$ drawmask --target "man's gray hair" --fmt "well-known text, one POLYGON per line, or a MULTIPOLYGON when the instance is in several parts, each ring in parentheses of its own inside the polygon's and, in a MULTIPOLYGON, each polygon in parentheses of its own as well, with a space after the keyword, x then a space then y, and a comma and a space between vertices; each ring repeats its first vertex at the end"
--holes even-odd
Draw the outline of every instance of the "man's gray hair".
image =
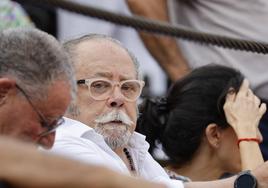
MULTIPOLYGON (((134 54, 125 47, 123 46, 121 42, 113 38, 106 35, 98 34, 87 34, 89 35, 85 35, 79 38, 73 39, 63 43, 63 46, 70 56, 74 65, 77 63, 75 59, 76 55, 76 49, 77 45, 83 42, 89 41, 92 40, 103 40, 110 41, 122 48, 128 53, 135 67, 136 75, 137 75, 137 79, 140 79, 141 77, 140 71, 139 68, 139 64, 138 60, 134 54)), ((90 50, 89 48, 88 50, 90 50)))
POLYGON ((74 99, 76 87, 73 69, 68 55, 57 40, 52 36, 36 29, 7 29, 0 32, 0 77, 8 77, 16 80, 17 84, 24 89, 27 94, 34 100, 39 100, 46 97, 48 87, 55 81, 60 80, 65 81, 70 84, 72 90, 71 94, 74 99))

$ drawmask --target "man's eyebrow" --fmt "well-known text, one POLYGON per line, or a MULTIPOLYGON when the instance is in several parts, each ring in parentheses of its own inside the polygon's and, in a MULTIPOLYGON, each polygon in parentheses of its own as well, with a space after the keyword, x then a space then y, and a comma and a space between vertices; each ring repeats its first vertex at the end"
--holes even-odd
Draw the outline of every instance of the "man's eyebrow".
POLYGON ((133 80, 137 78, 133 78, 129 76, 125 75, 121 75, 119 76, 120 80, 133 80))
MULTIPOLYGON (((103 77, 111 79, 113 76, 113 74, 109 72, 98 72, 94 74, 93 77, 103 77)), ((121 75, 119 76, 120 80, 131 80, 136 78, 133 78, 127 75, 121 75)))
POLYGON ((112 76, 112 73, 108 72, 98 72, 94 74, 93 77, 101 77, 112 78, 113 74, 112 76))

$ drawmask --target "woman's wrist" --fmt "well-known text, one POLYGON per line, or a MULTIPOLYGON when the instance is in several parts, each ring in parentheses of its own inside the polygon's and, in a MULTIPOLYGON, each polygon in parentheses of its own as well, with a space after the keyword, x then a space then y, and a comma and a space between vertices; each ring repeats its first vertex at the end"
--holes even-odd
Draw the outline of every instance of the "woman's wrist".
POLYGON ((234 129, 236 134, 238 138, 238 139, 243 138, 257 138, 257 134, 258 130, 257 126, 253 125, 242 124, 234 126, 237 128, 234 129))
POLYGON ((241 142, 254 142, 258 144, 262 141, 258 138, 256 137, 246 137, 244 138, 238 138, 237 143, 238 147, 239 146, 241 142))

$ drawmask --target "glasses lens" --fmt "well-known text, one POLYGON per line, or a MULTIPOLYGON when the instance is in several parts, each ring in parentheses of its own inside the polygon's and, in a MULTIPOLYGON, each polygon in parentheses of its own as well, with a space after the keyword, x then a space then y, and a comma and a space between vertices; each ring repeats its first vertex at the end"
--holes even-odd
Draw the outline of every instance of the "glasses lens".
POLYGON ((139 96, 141 92, 141 86, 139 82, 137 81, 128 81, 124 82, 121 86, 121 91, 124 96, 128 99, 131 100, 136 100, 139 96))
POLYGON ((108 96, 107 95, 108 93, 109 95, 112 89, 112 84, 110 82, 103 80, 95 80, 97 81, 93 81, 90 86, 90 92, 93 98, 99 99, 103 99, 108 96))

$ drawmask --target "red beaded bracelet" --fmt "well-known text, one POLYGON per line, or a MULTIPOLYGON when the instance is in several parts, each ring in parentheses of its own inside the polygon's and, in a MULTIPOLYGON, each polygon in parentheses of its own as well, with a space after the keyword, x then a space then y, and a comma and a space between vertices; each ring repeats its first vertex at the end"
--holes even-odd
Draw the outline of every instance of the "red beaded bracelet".
POLYGON ((260 143, 260 139, 258 138, 239 138, 237 142, 238 147, 239 146, 240 142, 245 141, 253 141, 259 143, 260 143))

